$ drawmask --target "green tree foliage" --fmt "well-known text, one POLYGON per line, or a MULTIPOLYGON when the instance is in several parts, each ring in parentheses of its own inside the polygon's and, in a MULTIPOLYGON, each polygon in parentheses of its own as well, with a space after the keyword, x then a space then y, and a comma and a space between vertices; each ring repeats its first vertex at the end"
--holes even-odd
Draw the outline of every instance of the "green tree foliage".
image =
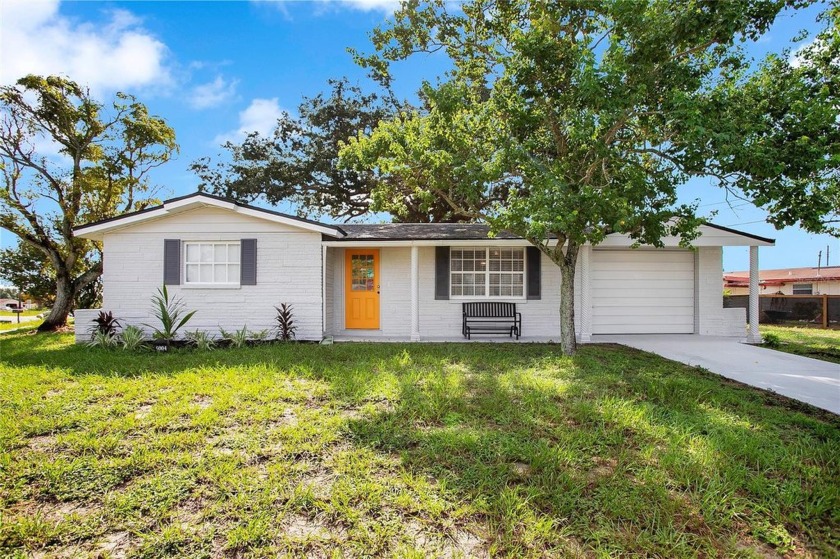
POLYGON ((54 302, 56 288, 54 271, 46 260, 44 253, 30 245, 19 241, 18 246, 0 249, 0 272, 2 278, 42 305, 49 307, 54 302))
MULTIPOLYGON (((20 240, 16 246, 0 250, 0 277, 18 288, 29 297, 46 307, 53 307, 57 291, 55 271, 46 255, 40 250, 20 240)), ((102 282, 100 276, 76 292, 74 302, 75 308, 96 308, 101 304, 102 290, 102 282)), ((76 262, 75 275, 93 267, 102 257, 98 249, 94 249, 76 262)))
POLYGON ((66 78, 30 76, 19 79, 16 85, 0 87, 0 169, 3 181, 0 185, 0 226, 17 235, 23 243, 42 252, 54 271, 56 290, 52 310, 40 329, 49 330, 64 325, 75 298, 99 278, 102 272, 101 259, 95 257, 94 243, 75 237, 73 228, 84 223, 114 216, 127 211, 141 209, 153 201, 148 176, 150 170, 167 162, 177 149, 174 132, 161 118, 150 115, 146 107, 130 95, 119 92, 108 106, 94 100, 87 89, 66 78))
MULTIPOLYGON (((714 102, 723 104, 713 114, 743 108, 743 101, 730 94, 744 88, 746 60, 739 43, 760 38, 788 2, 766 0, 667 2, 663 1, 551 2, 472 0, 454 7, 445 0, 404 3, 393 19, 371 33, 376 53, 356 59, 385 84, 390 84, 389 65, 419 53, 446 52, 453 68, 423 91, 429 110, 407 110, 352 140, 340 153, 344 165, 376 172, 381 186, 376 199, 430 194, 447 201, 459 213, 489 223, 494 231, 507 230, 528 239, 559 266, 561 275, 561 341, 564 353, 575 352, 573 282, 579 251, 584 244, 596 245, 611 233, 625 233, 639 243, 661 246, 663 237, 677 235, 686 246, 696 237, 699 223, 694 205, 677 205, 677 188, 693 176, 716 176, 724 188, 740 187, 727 166, 730 152, 743 145, 744 135, 727 125, 718 133, 719 118, 706 118, 714 102), (394 184, 408 191, 385 191, 394 184)), ((797 161, 781 161, 777 176, 791 177, 797 161)), ((759 165, 770 162, 775 153, 754 153, 759 165)))
POLYGON ((827 233, 840 236, 840 134, 840 5, 835 4, 820 16, 825 28, 797 51, 768 56, 754 73, 748 67, 733 65, 726 70, 733 78, 709 95, 703 113, 708 123, 705 128, 697 128, 698 136, 709 130, 713 132, 697 138, 697 145, 705 141, 717 158, 717 173, 723 174, 721 184, 741 196, 747 197, 769 212, 769 221, 779 228, 793 224, 813 233, 827 233))
MULTIPOLYGON (((201 188, 219 195, 247 202, 263 197, 268 203, 293 202, 301 215, 328 215, 332 217, 348 219, 365 215, 370 211, 373 193, 381 180, 398 180, 398 177, 380 178, 370 170, 341 168, 337 163, 340 144, 359 133, 370 133, 380 121, 392 117, 399 107, 392 95, 365 94, 360 88, 343 79, 329 81, 330 93, 304 99, 298 108, 299 118, 288 114, 279 120, 271 136, 267 138, 251 133, 240 145, 228 141, 223 147, 228 153, 216 164, 206 157, 193 163, 191 168, 201 179, 201 188)), ((423 191, 409 192, 408 196, 389 202, 387 209, 397 221, 417 222, 444 222, 465 220, 451 206, 423 191)))

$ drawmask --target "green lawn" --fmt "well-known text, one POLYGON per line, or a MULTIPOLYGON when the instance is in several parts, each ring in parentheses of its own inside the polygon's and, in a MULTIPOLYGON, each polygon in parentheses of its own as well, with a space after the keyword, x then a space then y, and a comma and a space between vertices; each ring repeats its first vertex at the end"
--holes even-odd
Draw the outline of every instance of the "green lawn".
POLYGON ((837 556, 840 551, 840 418, 644 353, 612 345, 583 347, 575 358, 560 357, 556 346, 496 344, 404 344, 274 345, 240 349, 137 354, 73 346, 71 335, 8 335, 0 339, 0 556, 263 557, 290 556, 459 557, 606 557, 610 556, 711 557, 837 556))
POLYGON ((761 330, 762 335, 771 334, 779 338, 780 344, 776 349, 787 352, 837 363, 840 363, 840 330, 827 330, 812 328, 802 328, 762 325, 761 330))
MULTIPOLYGON (((21 314, 21 316, 35 316, 43 313, 47 313, 50 311, 47 309, 32 309, 30 310, 24 310, 21 314)), ((16 317, 17 313, 10 311, 0 311, 0 316, 5 317, 16 317)))
MULTIPOLYGON (((0 334, 4 331, 13 330, 24 327, 38 327, 44 320, 30 321, 18 323, 17 320, 17 313, 6 311, 0 311, 0 317, 7 317, 12 319, 12 322, 0 322, 0 334)), ((48 313, 50 311, 43 309, 35 309, 33 310, 25 310, 21 315, 26 317, 33 316, 44 313, 48 313)))

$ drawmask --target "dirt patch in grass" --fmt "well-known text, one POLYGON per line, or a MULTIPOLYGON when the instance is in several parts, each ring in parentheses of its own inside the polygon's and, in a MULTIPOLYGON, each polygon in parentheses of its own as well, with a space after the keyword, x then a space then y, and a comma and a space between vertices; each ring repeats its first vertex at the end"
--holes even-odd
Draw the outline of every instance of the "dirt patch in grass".
POLYGON ((27 445, 30 450, 38 452, 46 452, 54 448, 56 445, 57 440, 55 436, 51 435, 37 435, 39 436, 30 437, 27 442, 27 445))
POLYGON ((134 417, 137 419, 143 419, 148 416, 151 411, 153 407, 153 403, 144 403, 137 407, 135 411, 134 417))
POLYGON ((212 405, 213 401, 212 397, 205 395, 200 395, 193 398, 193 404, 201 410, 209 408, 212 405))
POLYGON ((137 542, 134 541, 130 533, 125 531, 111 532, 104 535, 99 541, 95 547, 96 553, 100 556, 116 558, 125 558, 137 542))

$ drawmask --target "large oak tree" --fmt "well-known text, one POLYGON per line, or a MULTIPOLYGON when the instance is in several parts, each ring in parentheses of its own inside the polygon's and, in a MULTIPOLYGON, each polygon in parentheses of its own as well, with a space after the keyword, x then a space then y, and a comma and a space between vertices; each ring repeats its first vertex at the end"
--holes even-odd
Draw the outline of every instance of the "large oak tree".
MULTIPOLYGON (((561 274, 561 345, 566 354, 575 352, 573 279, 581 246, 598 244, 610 233, 628 234, 639 243, 661 246, 663 237, 677 234, 687 246, 696 236, 699 223, 694 206, 677 204, 677 188, 693 176, 714 176, 722 187, 739 189, 744 166, 770 167, 777 153, 768 148, 735 162, 732 153, 742 154, 749 131, 767 131, 754 122, 763 115, 756 111, 744 113, 739 122, 755 125, 739 131, 722 117, 744 107, 749 64, 739 44, 761 37, 784 7, 800 2, 757 0, 722 2, 715 0, 542 2, 523 0, 473 0, 454 6, 445 0, 404 2, 393 19, 373 31, 374 54, 357 59, 387 84, 390 64, 421 53, 444 52, 452 61, 452 69, 422 90, 429 110, 405 111, 350 142, 340 154, 345 165, 376 172, 383 190, 395 185, 447 201, 458 212, 525 238, 556 262, 561 274)), ((793 182, 799 167, 825 155, 826 144, 776 162, 768 181, 820 190, 822 175, 793 182)), ((810 103, 804 91, 795 100, 810 103)), ((405 197, 406 193, 389 192, 385 196, 405 197)))
POLYGON ((0 226, 17 235, 23 243, 42 252, 53 269, 56 291, 52 309, 40 329, 49 330, 63 326, 73 307, 73 300, 102 274, 102 261, 95 257, 94 243, 75 237, 74 226, 142 208, 152 202, 153 193, 148 180, 148 171, 167 162, 177 150, 174 132, 161 118, 149 114, 147 108, 130 95, 118 93, 109 105, 94 100, 89 90, 66 78, 54 76, 44 77, 31 75, 20 79, 15 85, 0 87, 0 169, 2 176, 0 187, 0 226))
POLYGON ((381 122, 410 107, 397 102, 392 94, 365 93, 358 87, 343 79, 329 81, 330 91, 303 100, 298 107, 298 116, 287 114, 280 118, 269 138, 253 132, 240 143, 228 142, 222 146, 227 153, 214 160, 205 156, 190 166, 201 180, 201 188, 222 196, 248 202, 261 198, 272 204, 287 202, 294 205, 299 214, 306 216, 328 215, 334 218, 347 220, 367 215, 373 207, 389 212, 395 221, 414 222, 450 222, 470 219, 429 192, 406 189, 397 184, 384 185, 380 182, 400 182, 400 177, 379 177, 369 169, 350 169, 339 165, 339 150, 343 142, 360 133, 369 133, 381 122), (382 196, 385 191, 402 193, 402 196, 382 196))

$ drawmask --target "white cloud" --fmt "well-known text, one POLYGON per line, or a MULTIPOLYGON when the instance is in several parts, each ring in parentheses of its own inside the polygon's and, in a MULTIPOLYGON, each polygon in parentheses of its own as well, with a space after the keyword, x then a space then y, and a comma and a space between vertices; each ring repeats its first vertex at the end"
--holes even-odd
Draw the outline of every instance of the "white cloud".
POLYGON ((805 56, 807 50, 813 49, 818 53, 824 51, 827 47, 821 37, 817 36, 810 41, 801 45, 792 51, 789 56, 789 62, 792 67, 798 68, 804 64, 808 64, 809 60, 805 56))
POLYGON ((399 0, 320 0, 363 11, 376 11, 393 12, 398 8, 400 4, 399 0))
POLYGON ((217 144, 222 144, 228 141, 235 141, 244 139, 249 133, 256 132, 265 137, 269 136, 275 128, 278 119, 284 116, 285 112, 279 105, 277 97, 269 99, 253 99, 249 106, 239 113, 239 128, 217 136, 213 142, 217 144))
POLYGON ((164 62, 168 50, 165 45, 142 27, 142 21, 126 10, 112 10, 105 25, 78 22, 59 14, 59 0, 1 0, 0 7, 0 83, 9 84, 27 74, 60 74, 90 87, 95 94, 121 89, 167 85, 172 81, 164 62))
MULTIPOLYGON (((316 0, 309 5, 314 6, 316 14, 327 12, 330 8, 343 9, 353 9, 367 12, 374 11, 381 11, 387 13, 393 13, 400 5, 400 0, 316 0)), ((299 0, 251 0, 253 3, 261 5, 272 5, 282 13, 290 18, 288 7, 291 4, 300 4, 299 0)))
POLYGON ((188 98, 188 102, 193 108, 200 109, 204 109, 217 106, 231 99, 235 96, 238 80, 233 80, 227 81, 221 76, 217 76, 213 81, 199 85, 193 88, 188 98))

